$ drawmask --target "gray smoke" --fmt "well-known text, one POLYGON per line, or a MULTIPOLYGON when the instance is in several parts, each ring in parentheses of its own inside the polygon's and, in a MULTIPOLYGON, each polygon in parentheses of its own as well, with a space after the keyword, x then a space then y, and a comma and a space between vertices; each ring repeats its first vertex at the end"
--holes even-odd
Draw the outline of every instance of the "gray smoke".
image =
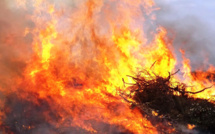
POLYGON ((215 65, 215 55, 214 51, 215 49, 215 45, 213 35, 214 37, 215 31, 214 21, 215 14, 214 10, 215 2, 211 0, 202 1, 198 0, 164 0, 166 1, 160 0, 156 0, 157 4, 161 9, 156 12, 157 18, 156 25, 160 25, 166 28, 168 32, 169 37, 174 40, 173 45, 178 58, 180 59, 181 55, 178 49, 182 49, 186 52, 186 57, 190 59, 191 63, 191 66, 194 70, 198 68, 205 69, 211 64, 215 65))
MULTIPOLYGON (((205 63, 205 58, 209 58, 209 63, 213 63, 214 57, 213 51, 214 49, 212 36, 214 32, 207 23, 197 16, 190 14, 184 14, 184 8, 180 7, 172 8, 172 5, 181 3, 170 3, 157 0, 158 7, 161 7, 161 10, 156 11, 157 17, 157 21, 155 22, 146 19, 146 24, 150 24, 143 27, 147 30, 148 38, 152 35, 158 25, 164 26, 167 29, 169 38, 174 39, 173 45, 180 58, 179 50, 180 48, 184 49, 187 55, 186 56, 191 59, 192 66, 196 68, 205 63)), ((0 7, 1 11, 0 18, 0 87, 6 89, 10 90, 10 86, 14 84, 14 78, 21 77, 24 69, 32 51, 32 47, 33 35, 29 34, 23 36, 26 27, 30 28, 34 28, 34 23, 25 17, 32 14, 32 8, 29 1, 27 3, 27 10, 23 10, 22 8, 17 8, 14 4, 14 0, 0 0, 0 7)), ((6 114, 8 118, 4 120, 5 126, 9 126, 7 131, 12 131, 18 133, 26 132, 27 133, 51 133, 58 132, 67 133, 77 132, 87 133, 80 128, 57 128, 52 124, 46 122, 45 117, 40 115, 44 112, 48 111, 50 118, 56 122, 62 118, 55 114, 55 109, 47 102, 43 100, 39 100, 44 105, 40 106, 35 105, 33 102, 19 99, 16 95, 6 96, 6 101, 4 109, 8 107, 12 110, 6 114), (31 124, 36 127, 30 130, 23 126, 23 124, 27 126, 31 124)), ((96 36, 98 34, 106 33, 109 28, 107 23, 105 12, 100 14, 96 24, 97 27, 91 29, 79 30, 83 33, 84 42, 91 42, 87 39, 91 36, 96 36), (98 32, 97 29, 104 28, 108 28, 103 31, 98 32), (97 25, 98 23, 102 25, 97 25)), ((55 5, 60 7, 62 2, 66 3, 67 7, 70 11, 64 15, 61 19, 64 19, 72 14, 77 5, 86 0, 51 0, 57 4, 55 5)), ((118 6, 117 0, 114 5, 110 2, 106 1, 107 9, 111 9, 108 13, 110 12, 110 19, 117 20, 119 27, 123 25, 120 12, 117 12, 118 6)), ((108 130, 112 133, 120 133, 118 126, 97 122, 99 123, 92 123, 98 126, 98 131, 108 130)), ((71 29, 72 32, 86 24, 73 25, 75 27, 65 27, 65 24, 61 24, 67 29, 71 29)), ((100 46, 107 45, 102 43, 102 38, 97 37, 93 44, 104 44, 100 46)), ((89 43, 89 45, 85 46, 86 52, 97 49, 89 49, 93 43, 89 43)), ((141 27, 139 23, 133 22, 135 26, 133 27, 141 27)), ((135 20, 139 19, 139 15, 135 15, 135 20)), ((98 9, 97 13, 101 10, 107 10, 104 8, 98 9)), ((95 66, 92 62, 89 67, 95 66)), ((139 12, 134 6, 133 10, 139 12)), ((92 59, 93 55, 87 55, 92 59)), ((37 99, 37 96, 32 96, 30 96, 37 99)), ((125 10, 122 6, 120 10, 125 10)), ((82 57, 86 60, 86 55, 82 57)), ((79 33, 77 31, 71 34, 79 33)), ((129 132, 126 129, 125 132, 129 132)), ((124 15, 125 19, 126 15, 124 15)))
POLYGON ((28 59, 31 51, 31 47, 30 45, 32 41, 32 36, 29 34, 25 36, 23 36, 24 31, 26 26, 31 25, 31 22, 27 21, 25 17, 27 14, 24 10, 20 10, 15 8, 6 0, 1 0, 0 3, 0 56, 0 86, 4 88, 6 88, 12 84, 14 84, 14 83, 13 79, 18 77, 16 76, 21 76, 22 73, 26 63, 25 63, 28 59))
MULTIPOLYGON (((59 123, 63 118, 52 105, 44 99, 38 99, 38 94, 28 93, 27 86, 17 86, 16 79, 22 76, 27 63, 31 57, 32 49, 32 43, 34 38, 32 34, 24 35, 26 27, 33 29, 35 24, 28 17, 32 15, 33 11, 32 0, 26 0, 26 9, 21 7, 20 8, 15 5, 15 0, 4 0, 0 2, 0 8, 1 12, 0 19, 0 88, 5 90, 2 94, 0 91, 0 102, 3 101, 0 109, 4 116, 0 116, 1 121, 0 128, 0 133, 13 133, 20 134, 29 133, 33 134, 42 133, 46 134, 55 133, 69 134, 78 133, 91 133, 78 127, 66 127, 67 124, 71 124, 73 118, 66 112, 67 118, 60 126, 59 123), (32 100, 22 99, 19 95, 26 94, 26 98, 30 97, 32 100), (40 105, 36 104, 33 100, 37 100, 40 105), (6 90, 13 93, 5 93, 6 90), (13 94, 14 87, 17 88, 13 94), (48 116, 50 122, 46 120, 48 116), (43 114, 47 112, 47 115, 43 114)), ((109 43, 104 42, 100 36, 97 36, 97 23, 94 25, 86 21, 81 21, 73 26, 72 24, 68 24, 69 26, 65 28, 65 23, 58 25, 60 29, 70 29, 70 37, 77 33, 76 37, 77 42, 76 46, 80 48, 79 42, 84 51, 79 56, 81 60, 88 61, 92 60, 94 55, 87 55, 88 52, 97 50, 96 45, 106 46, 109 43), (90 39, 92 35, 96 39, 92 41, 90 39), (95 45, 95 47, 91 46, 95 45)), ((107 133, 130 133, 129 131, 121 127, 121 126, 109 124, 105 122, 94 120, 87 120, 86 123, 94 125, 92 127, 100 133, 106 132, 107 133)), ((56 8, 61 8, 61 3, 67 4, 62 11, 66 15, 61 16, 62 21, 71 17, 73 12, 81 2, 78 0, 71 1, 67 0, 47 0, 56 4, 56 8)), ((42 12, 37 16, 45 20, 49 21, 49 16, 42 12)), ((86 73, 90 72, 88 68, 93 68, 91 67, 101 68, 92 63, 87 66, 86 73)), ((92 13, 88 13, 89 16, 98 12, 103 9, 96 8, 96 11, 92 11, 92 13)), ((97 71, 94 76, 92 73, 90 77, 94 78, 100 74, 96 73, 104 73, 97 71)), ((75 18, 82 19, 81 13, 73 17, 75 18)), ((77 82, 69 81, 71 85, 77 85, 77 82)), ((60 68, 58 64, 60 60, 56 60, 55 64, 60 68)), ((74 18, 69 18, 73 21, 77 21, 74 18)), ((113 8, 117 8, 117 2, 116 4, 113 8)), ((99 19, 102 19, 102 12, 99 19)), ((112 5, 111 2, 105 4, 112 5)), ((121 18, 118 14, 116 18, 121 18)), ((77 107, 78 103, 73 106, 77 107)), ((76 48, 71 45, 74 50, 76 48)), ((53 99, 49 95, 48 98, 53 99)), ((91 6, 98 6, 96 4, 91 6)), ((62 111, 65 111, 62 107, 62 111)))

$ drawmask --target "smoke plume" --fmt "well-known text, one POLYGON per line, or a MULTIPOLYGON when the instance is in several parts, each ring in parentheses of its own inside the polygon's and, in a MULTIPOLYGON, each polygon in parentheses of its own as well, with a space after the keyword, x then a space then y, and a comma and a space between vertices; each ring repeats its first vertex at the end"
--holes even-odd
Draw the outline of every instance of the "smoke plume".
POLYGON ((181 54, 179 52, 180 49, 183 49, 187 58, 189 58, 191 62, 191 66, 193 70, 198 69, 207 69, 210 64, 215 65, 215 57, 214 53, 215 47, 214 43, 213 36, 215 32, 214 22, 212 21, 215 15, 213 11, 213 5, 215 5, 214 1, 210 1, 210 0, 202 2, 203 1, 185 0, 176 0, 172 1, 168 0, 163 1, 159 0, 155 0, 160 8, 161 9, 156 11, 156 17, 157 15, 156 24, 159 25, 164 26, 168 32, 169 38, 173 39, 173 45, 179 59, 181 54))

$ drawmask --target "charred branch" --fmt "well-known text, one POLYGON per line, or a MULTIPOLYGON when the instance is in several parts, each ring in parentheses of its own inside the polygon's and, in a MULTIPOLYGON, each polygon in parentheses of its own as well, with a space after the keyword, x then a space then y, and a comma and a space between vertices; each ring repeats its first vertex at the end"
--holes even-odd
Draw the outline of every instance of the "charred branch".
MULTIPOLYGON (((128 89, 130 90, 130 95, 123 92, 119 95, 127 102, 131 104, 131 108, 138 108, 147 119, 152 122, 153 125, 156 126, 156 124, 172 124, 170 125, 166 125, 170 128, 175 128, 177 132, 175 133, 182 133, 179 126, 181 124, 185 125, 190 124, 194 124, 199 131, 210 132, 215 132, 215 120, 214 122, 215 114, 215 107, 214 103, 208 101, 208 100, 192 98, 191 96, 205 91, 206 90, 211 88, 212 86, 203 89, 195 92, 187 91, 188 86, 186 84, 178 82, 172 82, 173 76, 181 70, 178 70, 171 74, 171 73, 166 77, 162 77, 152 72, 143 69, 142 73, 135 76, 127 76, 133 79, 135 83, 127 83, 123 81, 125 85, 130 85, 128 89)), ((157 125, 159 130, 163 130, 162 125, 157 125)))

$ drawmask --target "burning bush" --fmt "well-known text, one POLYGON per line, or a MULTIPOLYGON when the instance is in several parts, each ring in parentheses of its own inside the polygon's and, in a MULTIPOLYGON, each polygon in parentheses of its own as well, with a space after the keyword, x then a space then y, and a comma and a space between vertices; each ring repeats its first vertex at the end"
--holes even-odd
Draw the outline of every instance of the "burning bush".
MULTIPOLYGON (((199 91, 195 92, 186 91, 187 87, 186 84, 175 81, 173 75, 177 73, 171 74, 169 72, 169 76, 165 78, 155 74, 151 71, 144 70, 134 77, 132 76, 127 76, 132 78, 136 82, 129 87, 130 91, 130 95, 122 92, 121 96, 128 102, 131 103, 131 108, 137 107, 141 110, 143 115, 144 115, 151 121, 153 125, 158 127, 158 130, 162 131, 166 131, 163 125, 156 125, 160 123, 165 123, 169 126, 176 129, 176 133, 180 133, 181 131, 180 125, 194 124, 199 131, 210 132, 215 132, 215 108, 214 101, 209 102, 208 100, 195 98, 191 97, 191 94, 197 94, 202 92, 211 87, 205 88, 199 91)), ((124 84, 129 84, 128 82, 124 84)))

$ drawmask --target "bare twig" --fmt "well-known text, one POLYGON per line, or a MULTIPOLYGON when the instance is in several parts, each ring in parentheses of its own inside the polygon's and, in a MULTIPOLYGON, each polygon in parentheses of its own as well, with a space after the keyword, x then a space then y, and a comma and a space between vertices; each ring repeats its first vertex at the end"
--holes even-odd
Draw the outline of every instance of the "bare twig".
POLYGON ((157 61, 156 61, 151 65, 150 69, 154 66, 157 61))
POLYGON ((174 73, 170 75, 174 75, 177 74, 180 70, 179 68, 175 73, 174 73))
POLYGON ((213 85, 209 87, 207 87, 199 91, 195 92, 185 91, 185 93, 193 94, 197 94, 202 92, 213 87, 213 85))

